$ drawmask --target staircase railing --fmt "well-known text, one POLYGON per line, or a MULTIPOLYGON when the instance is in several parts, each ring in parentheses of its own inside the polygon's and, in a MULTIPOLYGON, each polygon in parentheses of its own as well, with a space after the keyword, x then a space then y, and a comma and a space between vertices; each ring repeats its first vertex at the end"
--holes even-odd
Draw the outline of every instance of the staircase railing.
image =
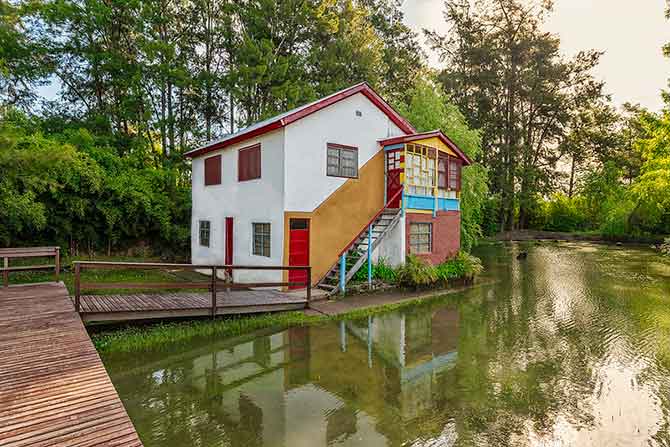
POLYGON ((402 194, 403 188, 401 187, 386 203, 367 223, 362 229, 347 245, 339 254, 338 257, 340 257, 350 249, 363 234, 368 231, 369 226, 388 208, 389 204, 394 201, 402 194))
MULTIPOLYGON (((358 240, 362 237, 364 233, 368 232, 368 238, 371 239, 371 227, 376 220, 388 209, 390 204, 400 197, 403 191, 402 186, 385 204, 363 227, 347 245, 342 249, 338 255, 338 260, 330 270, 326 273, 326 277, 339 263, 340 269, 340 278, 338 286, 330 295, 339 291, 344 294, 346 284, 351 278, 356 273, 352 271, 348 274, 346 274, 346 254, 358 240)), ((367 259, 369 263, 373 248, 369 246, 367 259)), ((371 282, 371 272, 369 268, 368 281, 371 282)), ((393 225, 397 224, 397 220, 393 220, 393 225)), ((318 281, 320 282, 324 281, 325 277, 318 281)), ((361 262, 358 268, 360 268, 361 262)), ((368 242, 370 245, 370 240, 368 242)))

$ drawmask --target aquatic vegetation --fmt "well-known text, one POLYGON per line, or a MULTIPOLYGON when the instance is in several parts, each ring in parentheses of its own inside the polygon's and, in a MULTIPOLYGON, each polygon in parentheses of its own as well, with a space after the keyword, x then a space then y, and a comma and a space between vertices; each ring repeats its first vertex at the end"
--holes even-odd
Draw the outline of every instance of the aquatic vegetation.
POLYGON ((453 258, 434 266, 415 256, 409 256, 405 265, 398 270, 397 281, 398 286, 419 288, 433 286, 443 286, 457 280, 462 280, 471 281, 483 272, 483 266, 480 259, 466 252, 461 251, 453 258))
POLYGON ((209 320, 196 320, 177 322, 163 323, 147 326, 130 326, 120 329, 91 334, 91 338, 98 352, 128 352, 166 345, 171 345, 200 337, 223 337, 239 335, 261 329, 271 327, 298 326, 323 321, 321 317, 314 317, 306 315, 302 312, 290 312, 277 314, 266 314, 258 316, 209 320))
POLYGON ((329 321, 354 320, 407 308, 419 308, 444 304, 453 298, 449 295, 442 294, 430 296, 419 296, 413 299, 371 307, 357 309, 349 312, 334 316, 324 315, 311 316, 299 311, 210 320, 205 319, 156 324, 145 326, 130 325, 123 328, 99 332, 90 334, 95 347, 101 354, 124 353, 153 350, 188 343, 198 338, 215 337, 219 338, 240 336, 264 329, 307 326, 325 323, 329 321))

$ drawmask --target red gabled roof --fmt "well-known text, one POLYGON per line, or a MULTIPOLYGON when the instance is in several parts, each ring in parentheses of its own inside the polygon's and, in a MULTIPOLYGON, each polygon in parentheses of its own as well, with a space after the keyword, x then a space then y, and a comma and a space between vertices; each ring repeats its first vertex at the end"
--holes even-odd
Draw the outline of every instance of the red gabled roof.
POLYGON ((316 101, 263 121, 250 126, 235 133, 225 136, 186 153, 184 155, 192 158, 233 145, 283 127, 301 119, 340 101, 359 93, 365 96, 405 133, 414 133, 415 129, 365 82, 364 82, 335 93, 316 101))
POLYGON ((387 146, 436 137, 438 138, 457 154, 463 161, 466 166, 472 164, 472 160, 466 155, 463 152, 453 141, 440 130, 436 130, 434 131, 419 133, 413 133, 409 135, 400 136, 379 140, 379 143, 383 146, 387 146))

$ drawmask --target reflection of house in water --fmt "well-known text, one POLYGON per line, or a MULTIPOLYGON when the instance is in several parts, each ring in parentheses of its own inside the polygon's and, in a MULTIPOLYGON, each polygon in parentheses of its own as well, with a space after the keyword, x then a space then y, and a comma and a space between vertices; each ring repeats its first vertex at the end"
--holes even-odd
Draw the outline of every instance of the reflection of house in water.
POLYGON ((207 407, 197 409, 205 413, 221 434, 233 445, 293 447, 327 445, 398 445, 420 434, 424 436, 439 435, 444 424, 429 425, 435 419, 435 412, 443 407, 445 387, 444 381, 457 357, 458 316, 455 310, 440 309, 406 314, 392 314, 334 325, 288 329, 199 356, 191 360, 190 392, 201 395, 196 401, 207 407))

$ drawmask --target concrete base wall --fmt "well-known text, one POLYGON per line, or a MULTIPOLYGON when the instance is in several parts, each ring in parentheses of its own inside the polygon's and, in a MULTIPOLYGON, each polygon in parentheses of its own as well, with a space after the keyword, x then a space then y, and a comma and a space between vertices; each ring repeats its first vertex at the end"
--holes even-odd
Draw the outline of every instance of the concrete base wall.
POLYGON ((405 218, 403 215, 400 219, 395 228, 391 230, 381 242, 373 254, 373 262, 378 262, 379 258, 384 258, 385 262, 392 266, 398 266, 404 264, 405 260, 405 218))

